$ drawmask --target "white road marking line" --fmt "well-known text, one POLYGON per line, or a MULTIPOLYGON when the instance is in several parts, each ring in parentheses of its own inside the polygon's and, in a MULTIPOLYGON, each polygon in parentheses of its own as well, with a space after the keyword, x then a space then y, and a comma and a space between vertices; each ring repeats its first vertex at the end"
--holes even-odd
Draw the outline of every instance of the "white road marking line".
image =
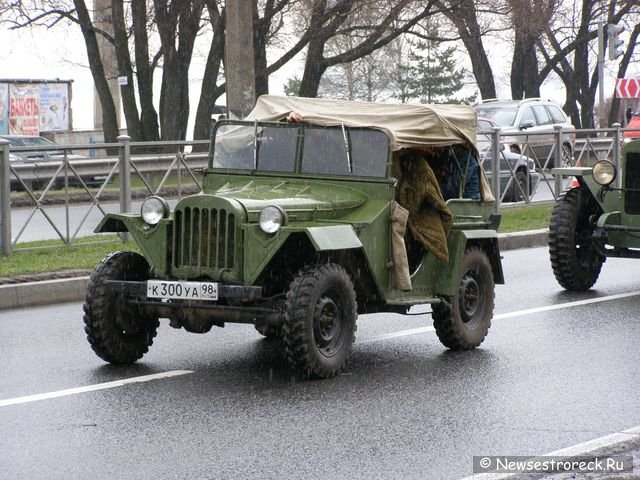
POLYGON ((377 336, 364 340, 356 342, 358 344, 362 344, 375 342, 388 339, 406 336, 428 332, 435 331, 434 327, 428 326, 429 327, 424 327, 394 332, 377 336))
MULTIPOLYGON (((532 314, 580 306, 614 300, 622 299, 640 295, 640 291, 631 292, 570 302, 554 305, 539 307, 517 311, 494 315, 493 320, 512 318, 532 314)), ((364 344, 400 337, 424 333, 434 331, 434 327, 429 326, 425 327, 417 328, 394 332, 373 337, 360 341, 355 342, 358 344, 364 344)))
MULTIPOLYGON (((194 371, 182 370, 161 373, 87 386, 28 396, 19 397, 11 399, 0 400, 0 407, 32 402, 100 390, 120 387, 129 384, 145 382, 163 378, 168 378, 192 373, 194 371)), ((637 291, 584 300, 523 310, 495 315, 494 320, 508 318, 578 306, 631 297, 640 295, 640 291, 637 291)), ((358 342, 360 344, 370 343, 384 340, 434 331, 432 326, 418 328, 395 332, 374 337, 358 342)), ((636 434, 640 434, 640 427, 638 427, 639 432, 636 434)))
MULTIPOLYGON (((640 438, 640 425, 626 430, 601 437, 572 446, 547 453, 541 456, 548 457, 573 457, 582 456, 626 442, 640 438)), ((513 477, 519 474, 513 473, 506 474, 492 473, 484 473, 467 476, 461 480, 501 480, 513 477)))
POLYGON ((189 374, 193 373, 193 371, 185 370, 172 371, 142 376, 81 387, 27 396, 13 398, 11 399, 0 400, 0 407, 8 406, 38 401, 72 395, 89 392, 120 387, 125 385, 146 382, 166 378, 189 374))
POLYGON ((582 300, 547 306, 534 308, 518 311, 495 315, 494 315, 493 319, 500 319, 509 318, 548 311, 556 310, 597 303, 613 300, 616 300, 640 295, 640 291, 634 291, 636 292, 631 292, 582 300))

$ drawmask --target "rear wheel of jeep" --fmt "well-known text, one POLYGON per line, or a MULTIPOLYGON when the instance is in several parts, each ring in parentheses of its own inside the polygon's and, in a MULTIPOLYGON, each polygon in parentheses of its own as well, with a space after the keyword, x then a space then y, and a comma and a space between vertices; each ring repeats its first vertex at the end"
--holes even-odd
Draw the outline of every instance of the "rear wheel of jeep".
POLYGON ((357 313, 356 295, 350 275, 340 266, 335 264, 313 266, 300 272, 293 281, 287 295, 283 331, 283 341, 286 356, 291 366, 302 373, 303 377, 328 378, 335 376, 343 369, 350 354, 355 337, 357 313))
POLYGON ((105 361, 116 364, 130 364, 141 358, 152 344, 159 324, 158 319, 144 315, 134 306, 126 304, 121 293, 111 290, 106 283, 110 280, 133 281, 143 281, 149 279, 149 266, 145 258, 135 252, 121 252, 111 253, 97 266, 91 276, 84 306, 84 321, 87 338, 94 352, 105 361))
POLYGON ((557 281, 563 288, 573 291, 585 291, 591 288, 598 279, 605 257, 598 253, 596 241, 593 237, 594 228, 591 217, 600 213, 600 209, 589 193, 584 191, 580 188, 574 188, 569 190, 557 200, 552 213, 549 230, 549 251, 552 268, 557 281))
POLYGON ((490 262, 486 254, 479 248, 474 247, 467 249, 464 255, 462 273, 459 280, 458 290, 453 297, 445 298, 451 304, 443 303, 433 305, 432 316, 436 333, 442 344, 453 350, 467 350, 472 349, 480 345, 486 336, 490 327, 493 314, 494 302, 494 282, 493 273, 490 262))

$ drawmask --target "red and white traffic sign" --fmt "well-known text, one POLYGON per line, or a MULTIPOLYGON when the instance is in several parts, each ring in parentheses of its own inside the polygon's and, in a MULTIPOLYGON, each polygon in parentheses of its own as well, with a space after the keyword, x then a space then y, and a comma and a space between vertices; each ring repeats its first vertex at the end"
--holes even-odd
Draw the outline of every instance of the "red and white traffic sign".
POLYGON ((616 79, 616 98, 640 98, 640 79, 616 79))

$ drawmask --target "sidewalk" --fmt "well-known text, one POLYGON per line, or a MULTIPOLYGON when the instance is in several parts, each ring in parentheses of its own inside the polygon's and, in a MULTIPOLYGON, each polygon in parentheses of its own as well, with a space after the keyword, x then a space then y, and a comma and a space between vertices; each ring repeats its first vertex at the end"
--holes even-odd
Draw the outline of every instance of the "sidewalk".
MULTIPOLYGON (((0 285, 0 310, 29 307, 77 301, 83 301, 89 280, 89 275, 77 276, 69 278, 50 278, 58 275, 42 274, 43 280, 15 283, 0 285)), ((526 248, 546 246, 548 242, 548 230, 544 229, 503 234, 499 234, 499 242, 501 251, 526 248)))

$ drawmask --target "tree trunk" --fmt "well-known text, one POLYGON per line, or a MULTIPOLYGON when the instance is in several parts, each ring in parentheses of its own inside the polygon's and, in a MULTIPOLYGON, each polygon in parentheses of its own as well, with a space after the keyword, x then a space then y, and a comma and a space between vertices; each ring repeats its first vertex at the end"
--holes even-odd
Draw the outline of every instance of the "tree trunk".
POLYGON ((123 107, 128 133, 133 141, 143 141, 144 139, 136 102, 132 67, 125 24, 123 4, 120 0, 112 0, 112 21, 114 32, 114 43, 118 67, 118 75, 127 77, 127 84, 120 86, 123 107))
POLYGON ((188 73, 193 51, 194 44, 200 25, 200 20, 204 6, 204 0, 175 0, 168 4, 167 0, 155 0, 155 6, 156 20, 160 36, 164 63, 161 88, 160 111, 161 140, 185 140, 189 114, 189 82, 188 73))
POLYGON ((269 75, 265 73, 267 66, 267 36, 271 22, 262 21, 256 16, 254 16, 253 48, 254 50, 255 63, 254 61, 256 75, 255 76, 255 92, 256 98, 261 95, 269 93, 269 75))
POLYGON ((492 71, 482 40, 482 33, 478 21, 476 13, 476 7, 473 0, 463 0, 455 4, 455 8, 448 7, 442 2, 439 3, 448 19, 454 24, 471 60, 472 70, 482 98, 487 99, 497 97, 496 89, 492 71))
POLYGON ((535 47, 535 39, 521 33, 516 30, 514 51, 511 70, 511 91, 513 99, 518 99, 536 97, 540 97, 540 83, 538 79, 538 65, 535 47))
POLYGON ((189 114, 189 101, 188 86, 189 82, 188 73, 189 59, 185 62, 180 56, 178 52, 174 52, 170 55, 164 54, 164 64, 161 88, 160 109, 161 140, 184 140, 186 137, 186 132, 189 114))
POLYGON ((112 97, 101 60, 95 31, 92 24, 91 19, 84 0, 74 0, 74 5, 76 9, 82 33, 85 41, 90 68, 94 82, 102 107, 103 126, 105 143, 115 143, 119 134, 117 118, 115 105, 112 97))
POLYGON ((510 7, 515 40, 511 71, 511 86, 512 98, 516 99, 536 97, 540 97, 540 86, 543 80, 538 69, 538 61, 536 43, 548 28, 555 11, 557 0, 508 0, 510 7))
POLYGON ((140 120, 142 132, 142 138, 146 141, 156 141, 160 139, 158 120, 158 115, 153 102, 153 67, 149 60, 149 47, 147 27, 147 7, 146 0, 132 0, 131 3, 135 58, 136 62, 136 72, 140 105, 140 120))
POLYGON ((332 31, 328 32, 324 32, 322 28, 326 6, 326 0, 314 0, 312 7, 310 23, 308 29, 310 34, 303 76, 300 83, 300 87, 298 95, 302 97, 317 97, 321 77, 325 72, 327 67, 324 63, 324 48, 327 40, 344 20, 332 23, 332 31))
POLYGON ((224 10, 221 14, 218 10, 214 2, 209 8, 210 17, 214 34, 207 59, 198 107, 197 109, 193 137, 196 140, 209 138, 211 127, 211 116, 216 100, 225 92, 225 85, 218 86, 217 82, 224 56, 225 33, 224 30, 225 25, 224 10))
POLYGON ((323 39, 315 38, 309 42, 307 53, 307 58, 300 87, 299 96, 317 98, 321 78, 327 68, 323 55, 325 42, 323 39))

